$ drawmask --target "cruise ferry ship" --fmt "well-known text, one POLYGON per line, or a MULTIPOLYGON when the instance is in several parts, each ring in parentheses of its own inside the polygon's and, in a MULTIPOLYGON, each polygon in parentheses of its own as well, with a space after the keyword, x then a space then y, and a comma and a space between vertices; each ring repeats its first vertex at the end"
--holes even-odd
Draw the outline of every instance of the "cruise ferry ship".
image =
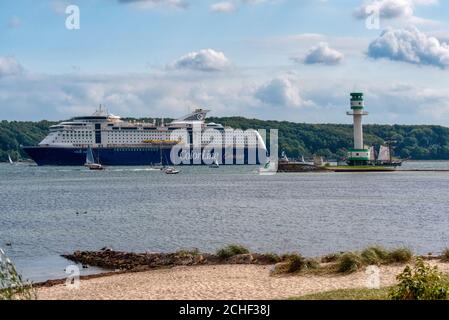
POLYGON ((36 146, 22 146, 25 152, 39 165, 60 165, 81 166, 85 164, 87 149, 91 149, 96 160, 103 165, 107 166, 146 165, 209 165, 216 162, 226 165, 247 164, 259 164, 267 162, 267 152, 265 143, 257 130, 235 130, 216 123, 206 123, 205 119, 209 110, 198 109, 183 117, 166 124, 162 121, 157 125, 155 121, 151 123, 128 121, 124 121, 119 117, 108 113, 106 109, 101 106, 92 116, 75 117, 67 121, 51 126, 49 134, 36 146))

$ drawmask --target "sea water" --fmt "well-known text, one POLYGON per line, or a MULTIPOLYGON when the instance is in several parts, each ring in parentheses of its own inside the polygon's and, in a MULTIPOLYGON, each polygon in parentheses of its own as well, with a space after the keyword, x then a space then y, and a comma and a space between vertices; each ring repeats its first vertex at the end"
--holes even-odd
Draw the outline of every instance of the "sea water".
MULTIPOLYGON (((211 252, 224 245, 234 243, 242 244, 257 252, 286 252, 297 251, 307 256, 316 256, 333 252, 358 249, 374 244, 390 247, 406 246, 418 253, 439 252, 449 245, 449 172, 340 173, 306 173, 259 176, 256 167, 240 166, 222 166, 216 169, 205 167, 182 167, 179 175, 166 175, 162 171, 144 167, 110 167, 103 171, 90 171, 82 167, 40 167, 23 164, 0 164, 0 246, 15 263, 24 276, 35 281, 65 277, 64 269, 72 263, 59 256, 77 250, 98 250, 104 246, 119 250, 162 252, 193 248, 211 252)), ((404 168, 431 169, 449 169, 449 162, 412 162, 404 164, 404 168)), ((101 271, 94 268, 81 269, 85 274, 101 271)))

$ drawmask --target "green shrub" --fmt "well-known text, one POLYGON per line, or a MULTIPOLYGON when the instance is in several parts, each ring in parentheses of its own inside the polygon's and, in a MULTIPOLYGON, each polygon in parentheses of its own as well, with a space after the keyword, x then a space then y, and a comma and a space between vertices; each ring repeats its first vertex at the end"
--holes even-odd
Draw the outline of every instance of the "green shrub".
POLYGON ((292 253, 290 254, 284 254, 281 258, 281 260, 287 263, 286 269, 285 272, 290 273, 294 273, 302 270, 306 265, 306 261, 302 256, 302 255, 296 253, 292 253))
POLYGON ((271 263, 277 263, 281 261, 281 259, 278 254, 274 253, 265 253, 264 255, 263 253, 263 258, 267 261, 271 263))
POLYGON ((446 248, 443 252, 441 257, 441 261, 444 262, 449 262, 449 248, 446 248))
POLYGON ((239 245, 236 244, 232 244, 218 250, 216 254, 220 258, 224 260, 236 255, 241 254, 245 254, 249 253, 249 251, 246 247, 239 245))
POLYGON ((35 299, 36 295, 35 291, 32 286, 32 285, 22 280, 22 276, 18 273, 14 265, 6 256, 3 250, 0 249, 0 300, 28 300, 35 299))
POLYGON ((371 246, 366 249, 374 251, 379 258, 381 260, 384 262, 387 260, 390 252, 386 249, 380 246, 371 246))
POLYGON ((328 263, 338 261, 342 254, 340 253, 331 253, 333 254, 328 254, 324 256, 321 258, 321 262, 326 263, 328 263))
MULTIPOLYGON (((337 262, 336 267, 339 272, 354 272, 358 270, 363 266, 372 265, 377 265, 393 263, 405 263, 411 261, 413 257, 412 252, 406 248, 401 248, 390 251, 380 246, 370 246, 360 252, 349 252, 341 254, 329 254, 321 258, 321 261, 325 263, 337 262)), ((449 249, 448 251, 448 262, 449 260, 449 249)))
POLYGON ((361 252, 361 257, 364 263, 368 265, 377 265, 388 262, 389 251, 379 246, 372 246, 365 249, 361 252))
POLYGON ((398 249, 392 250, 388 255, 388 261, 391 263, 406 263, 411 261, 413 257, 413 254, 410 249, 404 248, 400 248, 398 249))
POLYGON ((305 262, 305 266, 308 270, 312 270, 317 269, 321 266, 320 265, 318 261, 314 259, 306 259, 305 262))
POLYGON ((382 259, 378 256, 375 250, 372 249, 374 248, 367 248, 362 251, 360 255, 364 264, 371 265, 378 265, 382 263, 382 259))
POLYGON ((394 300, 446 300, 448 297, 449 283, 444 277, 442 273, 439 272, 437 267, 433 267, 423 262, 422 258, 418 258, 415 266, 413 269, 407 266, 402 273, 397 276, 398 284, 390 289, 389 293, 389 297, 394 300))
POLYGON ((355 272, 359 270, 359 268, 363 266, 363 262, 361 257, 357 254, 355 253, 349 252, 344 254, 339 258, 338 263, 338 271, 342 273, 350 273, 355 272))

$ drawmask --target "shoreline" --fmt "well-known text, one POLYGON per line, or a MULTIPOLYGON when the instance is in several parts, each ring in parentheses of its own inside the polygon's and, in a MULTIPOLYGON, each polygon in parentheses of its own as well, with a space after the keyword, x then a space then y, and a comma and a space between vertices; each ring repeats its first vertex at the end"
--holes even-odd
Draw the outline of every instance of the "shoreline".
MULTIPOLYGON (((269 254, 261 254, 255 253, 238 255, 222 260, 214 254, 208 253, 200 253, 193 250, 182 250, 172 253, 137 253, 121 251, 115 251, 104 248, 98 251, 76 251, 72 254, 64 254, 60 256, 75 263, 92 267, 99 267, 106 270, 102 272, 78 276, 80 280, 86 280, 123 274, 134 273, 166 269, 183 266, 196 266, 207 265, 212 266, 248 264, 257 265, 269 265, 274 262, 270 260, 269 254), (143 255, 150 259, 139 260, 143 255)), ((36 287, 49 287, 65 283, 66 278, 58 278, 32 283, 36 287)))
MULTIPOLYGON (((152 269, 132 270, 127 270, 109 271, 101 272, 93 274, 85 275, 80 275, 79 278, 82 281, 90 280, 99 278, 110 277, 118 275, 128 274, 141 273, 149 272, 159 270, 167 270, 175 268, 184 267, 182 266, 166 266, 152 269)), ((49 288, 54 286, 61 285, 65 284, 67 278, 59 278, 57 279, 49 279, 44 281, 34 282, 32 287, 39 288, 49 288)), ((419 256, 426 261, 431 261, 436 262, 441 260, 441 256, 419 256)), ((208 265, 205 266, 238 266, 242 264, 232 264, 222 263, 224 264, 208 265)), ((199 267, 202 265, 196 265, 194 266, 183 266, 186 267, 199 267)))
MULTIPOLYGON (((66 287, 63 280, 50 286, 36 286, 38 300, 102 300, 106 299, 135 300, 265 300, 299 298, 310 295, 342 290, 367 288, 367 274, 364 269, 356 272, 347 274, 331 275, 308 273, 273 275, 271 265, 198 265, 196 266, 181 266, 143 271, 133 271, 115 272, 93 276, 81 277, 79 289, 73 289, 66 287)), ((406 264, 395 264, 379 267, 380 281, 379 292, 395 284, 397 274, 402 272, 406 264)), ((437 266, 443 273, 449 273, 449 263, 431 261, 430 265, 437 266)))
MULTIPOLYGON (((283 262, 279 255, 268 253, 253 253, 237 254, 222 260, 214 254, 208 253, 201 253, 194 251, 186 251, 182 250, 174 253, 138 253, 119 251, 114 251, 110 249, 102 249, 99 251, 76 251, 72 254, 68 255, 60 255, 70 261, 90 267, 100 267, 104 269, 102 272, 78 276, 81 281, 127 274, 141 273, 162 270, 168 270, 180 267, 193 267, 208 266, 213 267, 250 265, 255 266, 270 266, 273 268, 278 264, 283 262), (156 259, 152 261, 139 261, 135 258, 143 255, 149 256, 156 259), (162 260, 161 262, 161 257, 170 257, 173 259, 162 260), (275 260, 271 255, 278 256, 279 260, 275 260), (194 261, 196 255, 203 257, 194 261), (105 259, 105 254, 110 255, 109 259, 105 259), (92 255, 97 259, 92 261, 92 255)), ((67 278, 58 278, 35 282, 32 285, 37 288, 51 287, 65 284, 67 278)), ((442 261, 445 256, 439 255, 415 255, 413 259, 420 258, 424 260, 437 263, 442 261)), ((326 256, 305 259, 307 260, 317 261, 321 265, 325 265, 329 263, 325 260, 327 256, 332 256, 337 254, 330 254, 326 256)), ((340 256, 346 252, 340 252, 340 256)))

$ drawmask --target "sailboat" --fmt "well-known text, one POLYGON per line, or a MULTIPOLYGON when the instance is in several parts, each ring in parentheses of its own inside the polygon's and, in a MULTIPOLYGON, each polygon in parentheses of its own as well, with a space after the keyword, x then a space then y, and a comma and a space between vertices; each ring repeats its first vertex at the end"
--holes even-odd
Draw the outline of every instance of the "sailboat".
POLYGON ((9 164, 13 165, 14 163, 11 158, 9 154, 8 155, 8 160, 9 164))
POLYGON ((373 145, 369 150, 370 150, 370 161, 374 162, 376 159, 375 149, 373 145))
POLYGON ((289 162, 289 159, 286 154, 285 151, 282 151, 281 156, 281 161, 285 162, 289 162))
POLYGON ((216 156, 214 156, 214 158, 213 163, 208 166, 211 168, 219 168, 219 164, 216 156))
POLYGON ((163 162, 162 145, 160 148, 160 162, 155 164, 153 167, 156 169, 158 169, 162 171, 163 171, 167 168, 166 167, 163 162))
POLYGON ((391 161, 390 150, 388 147, 384 146, 380 146, 380 148, 378 158, 377 160, 380 161, 384 162, 391 161))
POLYGON ((100 163, 96 163, 94 157, 91 147, 89 146, 86 153, 86 161, 85 166, 89 168, 91 170, 103 170, 104 168, 100 163))
POLYGON ((384 166, 394 166, 394 167, 403 165, 401 160, 393 160, 391 151, 390 147, 385 146, 381 146, 379 152, 377 160, 378 163, 384 166))

